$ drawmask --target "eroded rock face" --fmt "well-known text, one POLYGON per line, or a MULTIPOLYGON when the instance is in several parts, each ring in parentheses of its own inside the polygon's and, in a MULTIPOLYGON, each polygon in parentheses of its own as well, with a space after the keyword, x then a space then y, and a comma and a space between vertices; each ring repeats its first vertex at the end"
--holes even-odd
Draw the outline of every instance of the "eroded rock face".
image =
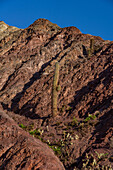
MULTIPOLYGON (((94 169, 93 164, 95 164, 96 168, 106 168, 113 167, 112 158, 112 147, 113 121, 112 117, 113 111, 113 83, 112 79, 113 75, 113 42, 105 41, 101 38, 87 34, 83 34, 75 27, 71 27, 61 28, 47 20, 43 19, 39 19, 32 24, 27 28, 19 31, 14 43, 9 43, 9 50, 4 52, 5 36, 4 39, 4 44, 1 39, 1 47, 2 51, 0 54, 0 101, 4 110, 6 110, 8 115, 15 120, 16 124, 24 124, 27 130, 32 123, 35 129, 43 130, 43 134, 40 133, 38 137, 50 145, 67 169, 79 168, 80 169, 85 167, 94 169), (59 61, 60 67, 59 83, 61 86, 61 90, 58 95, 58 116, 54 118, 51 117, 51 100, 52 86, 54 71, 55 61, 59 61), (90 46, 90 39, 94 38, 94 51, 89 57, 88 52, 90 46), (99 159, 99 156, 103 154, 104 158, 107 152, 107 158, 103 159, 99 159), (88 164, 86 163, 90 160, 88 164)), ((6 42, 13 42, 13 37, 10 41, 6 42)), ((34 136, 37 137, 36 133, 34 136)))
POLYGON ((23 29, 20 29, 16 27, 7 25, 7 24, 2 21, 0 21, 0 55, 2 55, 9 50, 15 45, 15 42, 18 38, 22 30, 23 29))
POLYGON ((0 169, 10 170, 19 169, 27 169, 31 170, 32 169, 37 170, 35 169, 46 170, 64 170, 64 168, 62 164, 54 154, 52 150, 45 144, 40 141, 41 140, 36 139, 31 136, 26 132, 20 128, 19 127, 14 121, 14 120, 9 117, 4 111, 0 109, 0 169))
MULTIPOLYGON (((4 40, 3 44, 3 38, 1 41, 2 51, 0 54, 0 62, 1 66, 0 69, 1 73, 0 78, 0 89, 2 90, 6 89, 7 84, 11 84, 9 86, 13 86, 12 82, 17 84, 14 91, 10 93, 10 97, 14 99, 15 94, 21 92, 24 87, 24 83, 25 85, 33 76, 34 74, 34 79, 39 75, 35 74, 39 72, 39 71, 43 72, 48 73, 52 70, 53 70, 54 64, 52 64, 56 59, 61 61, 62 65, 66 64, 67 61, 70 60, 79 64, 79 62, 83 62, 88 59, 87 58, 87 49, 89 48, 91 35, 84 35, 75 27, 60 28, 55 24, 53 24, 47 20, 41 19, 38 20, 34 22, 34 23, 24 30, 20 32, 18 30, 18 34, 15 41, 15 33, 13 38, 11 38, 11 42, 9 41, 4 40), (10 48, 4 55, 4 42, 6 47, 7 42, 8 44, 8 48, 10 48), (16 80, 11 80, 13 79, 14 76, 16 80), (44 64, 39 64, 42 63, 44 64), (42 66, 41 68, 39 67, 42 66)), ((105 44, 107 43, 107 42, 97 37, 95 37, 95 49, 97 50, 105 44)))

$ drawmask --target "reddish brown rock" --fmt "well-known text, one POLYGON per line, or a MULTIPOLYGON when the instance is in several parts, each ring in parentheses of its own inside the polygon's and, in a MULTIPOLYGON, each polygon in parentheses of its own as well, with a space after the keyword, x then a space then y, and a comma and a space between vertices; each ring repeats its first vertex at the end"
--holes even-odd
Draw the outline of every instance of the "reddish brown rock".
MULTIPOLYGON (((66 169, 80 168, 78 169, 87 168, 94 168, 94 163, 96 168, 108 168, 113 167, 112 158, 112 147, 113 121, 112 117, 113 111, 113 83, 112 79, 113 75, 113 42, 105 41, 101 38, 87 34, 83 34, 75 27, 71 27, 61 28, 45 19, 39 19, 27 28, 21 31, 21 33, 15 42, 15 46, 2 55, 0 57, 1 64, 0 69, 1 73, 0 78, 0 101, 4 110, 6 110, 8 115, 14 119, 19 124, 24 124, 27 131, 32 123, 35 129, 43 130, 43 134, 40 133, 40 137, 51 147, 63 163, 66 169), (59 61, 60 67, 59 83, 61 86, 61 90, 58 95, 58 116, 54 118, 51 117, 51 100, 52 86, 54 71, 55 61, 59 61), (94 54, 87 55, 90 48, 90 39, 94 38, 94 54), (99 159, 100 154, 103 157, 99 159)), ((36 133, 34 136, 37 137, 36 133)))
POLYGON ((6 170, 13 169, 11 170, 18 169, 27 169, 31 170, 31 169, 50 170, 63 170, 64 168, 62 164, 54 154, 52 150, 45 144, 40 141, 41 140, 36 139, 31 136, 26 132, 17 126, 17 124, 2 110, 0 110, 0 169, 4 169, 6 170))
POLYGON ((2 21, 0 21, 0 55, 2 55, 9 50, 15 45, 15 41, 19 38, 20 32, 21 34, 22 29, 20 29, 16 27, 7 25, 7 24, 2 21))

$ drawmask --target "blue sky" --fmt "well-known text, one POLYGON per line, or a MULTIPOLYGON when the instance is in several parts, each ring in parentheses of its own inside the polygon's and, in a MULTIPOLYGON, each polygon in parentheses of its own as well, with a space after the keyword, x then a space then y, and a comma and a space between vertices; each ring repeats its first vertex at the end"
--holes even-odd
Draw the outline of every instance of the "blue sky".
POLYGON ((110 40, 113 41, 113 0, 93 0, 95 1, 87 0, 0 0, 0 20, 3 21, 12 26, 16 26, 20 28, 25 28, 32 24, 36 19, 40 18, 44 18, 49 20, 54 23, 55 23, 61 27, 74 26, 80 29, 82 33, 96 35, 94 36, 99 36, 106 40, 110 40))

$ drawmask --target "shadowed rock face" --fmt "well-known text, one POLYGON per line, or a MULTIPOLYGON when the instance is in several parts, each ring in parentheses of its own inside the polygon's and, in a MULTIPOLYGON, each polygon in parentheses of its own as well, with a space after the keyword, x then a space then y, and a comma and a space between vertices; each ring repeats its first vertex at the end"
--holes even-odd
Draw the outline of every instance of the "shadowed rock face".
MULTIPOLYGON (((113 83, 112 79, 113 75, 113 42, 105 41, 101 38, 87 34, 82 34, 78 28, 72 27, 61 28, 47 20, 43 19, 39 19, 32 24, 27 28, 23 30, 19 29, 12 32, 8 32, 9 35, 3 37, 0 41, 1 50, 0 53, 0 101, 3 108, 11 118, 13 118, 17 124, 23 124, 26 126, 25 130, 28 131, 30 125, 33 124, 33 130, 38 129, 43 130, 43 134, 34 134, 34 136, 40 138, 51 147, 67 169, 80 168, 93 168, 93 164, 95 164, 95 168, 108 168, 113 165, 111 157, 112 157, 112 147, 113 121, 112 117, 113 111, 113 83), (51 98, 54 69, 56 61, 60 63, 59 83, 61 87, 58 98, 58 115, 54 118, 51 117, 51 98), (90 47, 90 39, 94 38, 94 52, 90 55, 87 54, 90 47), (103 157, 99 159, 100 154, 102 155, 103 152, 103 157)), ((3 23, 2 24, 3 29, 6 29, 7 25, 3 23)))
POLYGON ((19 127, 14 121, 14 120, 7 115, 4 111, 0 109, 0 169, 7 169, 5 170, 12 169, 10 170, 19 169, 29 169, 52 170, 64 170, 64 168, 62 164, 54 154, 52 150, 48 148, 49 147, 45 144, 44 144, 39 140, 34 138, 26 132, 20 128, 19 127))

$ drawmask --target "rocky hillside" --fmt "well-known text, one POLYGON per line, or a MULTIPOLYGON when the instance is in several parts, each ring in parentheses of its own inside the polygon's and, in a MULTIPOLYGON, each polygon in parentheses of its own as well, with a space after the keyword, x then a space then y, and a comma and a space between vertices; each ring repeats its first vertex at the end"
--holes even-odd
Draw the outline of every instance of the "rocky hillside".
MULTIPOLYGON (((81 33, 79 29, 75 27, 60 28, 58 25, 54 24, 47 20, 43 19, 39 19, 24 30, 9 26, 3 22, 0 22, 0 100, 2 112, 14 120, 16 124, 24 130, 18 132, 25 136, 28 135, 26 139, 30 140, 34 137, 39 139, 50 147, 50 154, 52 149, 67 170, 82 169, 113 169, 113 163, 113 94, 113 42, 109 41, 106 41, 99 37, 81 33), (60 66, 59 77, 59 84, 62 88, 58 93, 58 113, 56 117, 52 117, 52 89, 55 64, 58 60, 60 66), (28 134, 29 132, 33 137, 28 134)), ((10 152, 9 148, 2 150, 6 147, 6 143, 1 146, 2 154, 0 158, 0 164, 8 169, 9 165, 13 169, 12 161, 18 158, 18 154, 14 152, 9 153, 10 152), (8 153, 9 157, 3 157, 8 153)), ((27 159, 27 152, 25 155, 24 159, 24 164, 20 163, 15 165, 17 169, 21 168, 26 169, 26 165, 32 160, 36 163, 32 164, 31 169, 36 169, 35 165, 37 164, 34 152, 31 151, 32 155, 34 153, 34 157, 27 159)), ((57 169, 62 169, 63 167, 59 161, 57 169)), ((5 131, 1 125, 1 133, 5 131)), ((29 142, 25 144, 29 146, 29 142)), ((17 151, 21 153, 21 149, 17 151)), ((5 125, 7 128, 8 124, 5 125)), ((1 120, 3 119, 1 115, 1 120)))

